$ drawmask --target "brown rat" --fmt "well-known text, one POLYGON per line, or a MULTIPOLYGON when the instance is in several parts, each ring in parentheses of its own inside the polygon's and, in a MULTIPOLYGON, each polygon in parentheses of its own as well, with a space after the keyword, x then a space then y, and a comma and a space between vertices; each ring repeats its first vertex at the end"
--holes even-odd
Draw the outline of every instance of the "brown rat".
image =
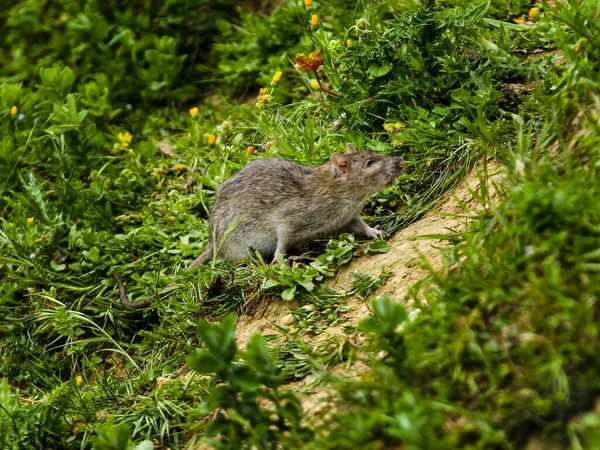
MULTIPOLYGON (((371 227, 362 219, 361 212, 368 197, 392 185, 403 170, 404 158, 384 155, 368 151, 357 152, 352 144, 348 144, 346 154, 336 152, 331 155, 330 162, 318 167, 307 167, 287 160, 268 158, 254 160, 220 185, 209 220, 209 241, 205 250, 186 270, 190 270, 211 260, 214 255, 230 262, 237 262, 253 255, 257 250, 264 258, 273 255, 273 262, 290 247, 343 232, 357 233, 373 239, 381 236, 381 231, 371 227)), ((145 308, 151 304, 151 298, 136 302, 128 301, 123 284, 117 275, 113 273, 119 285, 121 302, 126 306, 134 308, 145 308)))

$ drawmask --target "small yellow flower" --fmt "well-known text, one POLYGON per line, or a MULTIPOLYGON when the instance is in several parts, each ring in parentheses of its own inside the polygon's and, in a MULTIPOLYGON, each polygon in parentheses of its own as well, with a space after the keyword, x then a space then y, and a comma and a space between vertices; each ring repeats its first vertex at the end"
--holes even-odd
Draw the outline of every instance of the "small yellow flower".
POLYGON ((313 0, 304 0, 304 5, 307 7, 311 7, 313 2, 311 1, 313 0))
POLYGON ((294 325, 290 325, 289 327, 289 331, 293 333, 295 330, 295 329, 294 325))
POLYGON ((318 15, 314 14, 316 15, 312 15, 311 21, 311 25, 314 29, 315 28, 319 25, 319 19, 318 15))
POLYGON ((315 80, 311 80, 310 82, 310 86, 314 89, 320 88, 319 87, 319 85, 317 81, 315 80))
POLYGON ((189 110, 189 114, 192 116, 198 115, 199 113, 199 109, 198 107, 194 107, 189 110))
POLYGON ((273 77, 272 80, 273 83, 278 83, 280 80, 282 75, 282 71, 277 71, 273 77))
POLYGON ((247 149, 247 154, 249 155, 253 155, 254 151, 254 147, 252 146, 248 146, 247 149))
POLYGON ((526 20, 525 16, 523 15, 513 19, 513 22, 517 24, 524 24, 526 20))
POLYGON ((393 124, 386 123, 383 127, 385 131, 390 132, 394 131, 394 126, 393 124))
POLYGON ((10 110, 10 113, 12 117, 16 116, 18 114, 18 110, 17 106, 12 106, 10 110))
POLYGON ((183 171, 185 168, 186 167, 182 164, 178 164, 175 166, 176 170, 181 171, 183 171))
POLYGON ((156 177, 160 177, 161 171, 159 168, 154 168, 151 174, 152 176, 156 177))
POLYGON ((76 380, 77 385, 81 385, 83 383, 83 379, 82 376, 78 376, 77 375, 76 380))
POLYGON ((346 41, 346 45, 347 47, 351 46, 353 42, 352 39, 347 39, 346 41))
POLYGON ((529 11, 528 16, 531 20, 532 19, 539 14, 540 11, 539 8, 535 7, 532 7, 529 11))
POLYGON ((32 224, 34 222, 34 218, 32 217, 28 217, 27 220, 27 224, 32 224))
POLYGON ((208 144, 211 145, 215 144, 216 140, 216 139, 215 135, 212 134, 208 136, 208 144))
POLYGON ((133 137, 129 132, 121 133, 120 131, 117 135, 117 139, 123 144, 130 143, 133 137))
POLYGON ((259 90, 259 95, 261 96, 266 95, 268 91, 267 92, 267 88, 264 88, 264 87, 259 90))

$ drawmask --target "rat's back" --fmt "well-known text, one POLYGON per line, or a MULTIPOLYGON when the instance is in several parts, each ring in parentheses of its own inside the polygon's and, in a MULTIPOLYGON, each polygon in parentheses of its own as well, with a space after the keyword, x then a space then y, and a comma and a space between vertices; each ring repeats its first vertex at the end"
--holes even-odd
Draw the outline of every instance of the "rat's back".
POLYGON ((238 193, 242 195, 244 203, 263 200, 277 203, 288 194, 295 194, 301 186, 301 181, 303 177, 311 173, 313 169, 301 165, 287 160, 272 158, 254 160, 223 183, 217 193, 217 203, 221 196, 223 201, 232 196, 238 197, 238 193), (249 193, 260 194, 260 198, 247 198, 249 193))
POLYGON ((210 216, 211 241, 214 237, 213 245, 217 246, 219 254, 226 259, 232 261, 242 260, 257 251, 264 255, 273 254, 277 243, 277 236, 273 217, 280 205, 288 203, 303 195, 303 179, 315 170, 290 161, 274 158, 263 158, 252 162, 221 184, 217 192, 217 197, 210 216))

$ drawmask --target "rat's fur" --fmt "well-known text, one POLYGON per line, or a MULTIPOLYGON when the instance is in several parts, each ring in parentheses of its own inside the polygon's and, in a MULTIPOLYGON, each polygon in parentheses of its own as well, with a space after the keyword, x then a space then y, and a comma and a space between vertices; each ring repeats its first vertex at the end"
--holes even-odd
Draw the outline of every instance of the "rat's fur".
MULTIPOLYGON (((258 251, 265 257, 273 255, 273 262, 290 247, 345 231, 362 234, 372 239, 381 236, 381 231, 367 225, 360 215, 365 203, 369 196, 392 185, 403 169, 404 163, 403 158, 383 155, 372 152, 356 152, 352 144, 348 144, 346 154, 333 153, 329 162, 322 166, 311 168, 289 161, 271 158, 259 159, 252 162, 223 183, 219 188, 209 221, 210 240, 205 251, 189 266, 188 270, 204 264, 214 257, 215 249, 217 256, 231 262, 241 261, 258 251)), ((127 301, 122 283, 115 274, 120 287, 122 303, 131 307, 140 308, 149 306, 151 299, 135 302, 127 301)))

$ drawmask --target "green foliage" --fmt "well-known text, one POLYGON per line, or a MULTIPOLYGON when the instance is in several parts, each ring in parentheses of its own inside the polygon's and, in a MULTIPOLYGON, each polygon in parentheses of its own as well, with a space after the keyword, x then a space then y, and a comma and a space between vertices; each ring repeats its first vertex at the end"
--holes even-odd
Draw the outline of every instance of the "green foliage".
POLYGON ((234 361, 237 352, 234 333, 235 318, 230 315, 225 318, 220 325, 213 325, 203 321, 198 324, 198 333, 208 350, 197 350, 188 359, 189 367, 198 373, 216 373, 219 385, 212 390, 202 407, 206 413, 218 413, 217 417, 211 422, 206 431, 207 437, 216 438, 211 444, 216 448, 286 448, 303 443, 311 436, 308 430, 301 424, 302 415, 300 402, 290 390, 286 392, 281 389, 284 379, 276 364, 276 360, 270 352, 264 337, 255 334, 248 342, 247 349, 242 355, 244 363, 234 361), (266 403, 272 407, 264 407, 266 403), (219 413, 222 409, 227 413, 219 413))
POLYGON ((600 42, 594 1, 556 3, 522 26, 504 20, 527 13, 530 3, 502 1, 352 2, 287 2, 268 14, 247 12, 250 6, 229 1, 29 1, 12 3, 0 11, 0 303, 0 448, 52 448, 145 449, 157 442, 166 447, 189 448, 208 438, 217 448, 521 448, 535 435, 578 449, 598 447, 599 421, 591 406, 598 393, 598 284, 600 236, 598 127, 600 42), (390 250, 384 239, 366 243, 346 235, 319 242, 271 266, 259 260, 232 267, 217 261, 189 271, 184 270, 207 245, 207 219, 219 185, 255 157, 285 157, 314 167, 346 145, 405 156, 407 173, 391 188, 370 199, 364 213, 390 236, 425 214, 480 161, 501 160, 508 173, 495 204, 487 187, 474 194, 483 208, 464 207, 470 224, 444 251, 444 267, 412 288, 413 305, 405 307, 386 297, 372 302, 373 315, 358 327, 346 324, 347 296, 368 299, 394 274, 384 270, 377 277, 354 273, 350 290, 338 293, 321 284, 354 258, 390 250), (294 325, 277 327, 277 336, 249 338, 245 352, 237 350, 233 314, 247 314, 269 296, 287 300, 294 325), (325 381, 336 401, 331 414, 309 423, 290 380, 311 387, 325 381), (293 55, 319 50, 325 61, 317 71, 324 86, 338 94, 337 98, 314 86, 315 74, 293 69, 293 55), (120 306, 113 271, 125 279, 130 299, 155 297, 152 310, 134 312, 120 306), (373 369, 342 381, 325 375, 333 365, 359 360, 373 369), (346 325, 344 334, 325 335, 333 325, 346 325), (261 86, 268 91, 257 98, 231 97, 256 93, 261 86), (311 27, 311 15, 319 15, 319 27, 311 27), (284 72, 280 81, 271 81, 276 71, 284 72))
POLYGON ((153 443, 149 440, 144 441, 137 445, 134 445, 130 439, 130 428, 124 423, 117 425, 115 424, 111 417, 106 424, 98 424, 96 428, 97 435, 93 440, 93 449, 98 450, 149 450, 153 449, 153 443))

